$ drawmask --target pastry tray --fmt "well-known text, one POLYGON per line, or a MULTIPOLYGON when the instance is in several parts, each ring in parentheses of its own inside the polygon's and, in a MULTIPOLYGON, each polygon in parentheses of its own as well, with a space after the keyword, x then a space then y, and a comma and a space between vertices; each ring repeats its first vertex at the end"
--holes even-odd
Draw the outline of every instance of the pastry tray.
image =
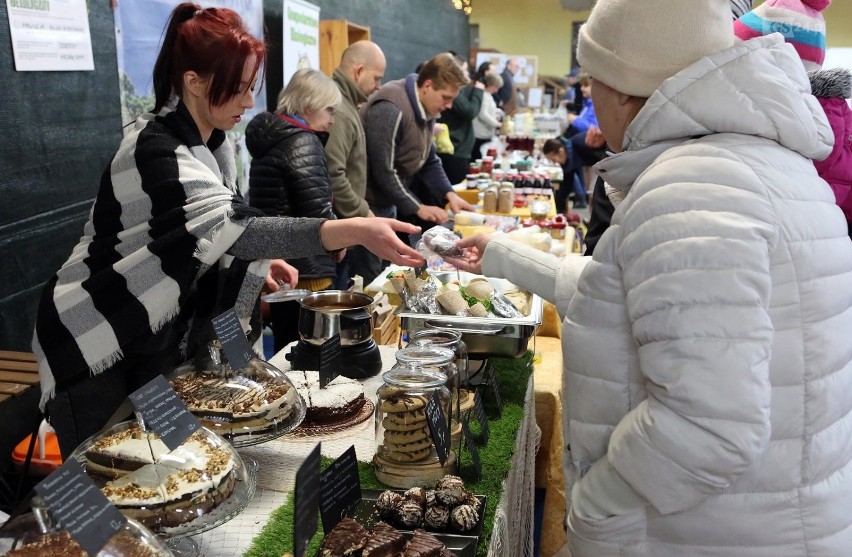
MULTIPOLYGON (((429 532, 438 539, 454 554, 458 557, 475 557, 478 543, 478 538, 473 536, 448 535, 429 532)), ((410 540, 414 532, 399 530, 410 540)), ((318 549, 314 557, 322 557, 322 550, 318 549)))
MULTIPOLYGON (((362 488, 362 499, 358 506, 348 515, 359 521, 365 528, 370 529, 380 520, 379 516, 374 511, 375 504, 379 496, 384 490, 368 489, 362 488)), ((432 534, 438 535, 439 539, 444 537, 475 538, 478 540, 482 531, 487 500, 487 497, 483 495, 476 495, 480 502, 480 507, 479 520, 473 529, 467 532, 461 533, 450 531, 435 531, 424 524, 421 528, 432 534)), ((406 528, 400 528, 393 524, 392 525, 403 533, 414 531, 406 528)), ((391 490, 403 496, 405 492, 404 490, 391 490)))

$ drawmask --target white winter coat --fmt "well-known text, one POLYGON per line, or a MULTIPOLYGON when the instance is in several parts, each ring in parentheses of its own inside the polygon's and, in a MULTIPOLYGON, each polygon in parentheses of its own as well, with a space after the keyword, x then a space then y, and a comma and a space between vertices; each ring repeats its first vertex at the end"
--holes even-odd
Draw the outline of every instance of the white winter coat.
POLYGON ((811 161, 831 152, 832 134, 795 51, 776 34, 741 43, 699 61, 662 84, 626 131, 625 151, 600 162, 597 169, 622 200, 591 259, 571 255, 560 262, 503 239, 492 239, 483 258, 484 274, 502 276, 556 301, 564 322, 564 388, 569 465, 569 545, 575 557, 837 557, 852 556, 852 246, 844 219, 827 184, 818 178, 811 161))

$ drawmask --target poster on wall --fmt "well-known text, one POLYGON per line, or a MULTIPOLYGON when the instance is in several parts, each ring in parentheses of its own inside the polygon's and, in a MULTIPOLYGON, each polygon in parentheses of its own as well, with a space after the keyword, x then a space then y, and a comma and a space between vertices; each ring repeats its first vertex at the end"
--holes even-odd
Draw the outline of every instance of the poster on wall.
POLYGON ((305 68, 319 69, 319 26, 320 10, 319 6, 300 0, 283 0, 283 82, 285 86, 296 71, 305 68))
POLYGON ((491 62, 492 67, 495 67, 498 74, 502 73, 508 60, 514 58, 518 60, 520 68, 513 78, 514 85, 519 88, 524 89, 537 85, 537 75, 538 57, 529 55, 520 55, 506 54, 494 52, 478 52, 476 59, 476 68, 486 61, 491 62))
MULTIPOLYGON (((140 115, 153 109, 154 97, 152 74, 155 61, 159 51, 166 24, 173 9, 179 4, 181 0, 135 0, 131 2, 118 2, 114 10, 114 16, 122 121, 124 125, 132 123, 140 115)), ((236 154, 238 183, 243 192, 247 189, 250 158, 245 145, 244 132, 247 124, 254 116, 266 110, 265 80, 259 80, 255 93, 255 106, 245 112, 241 122, 228 133, 236 154)), ((218 7, 231 9, 239 13, 247 29, 255 36, 263 40, 263 0, 195 0, 203 7, 218 7)), ((129 132, 133 126, 124 126, 124 133, 129 132)))
POLYGON ((69 71, 94 70, 94 66, 86 0, 6 0, 7 12, 16 71, 69 71))

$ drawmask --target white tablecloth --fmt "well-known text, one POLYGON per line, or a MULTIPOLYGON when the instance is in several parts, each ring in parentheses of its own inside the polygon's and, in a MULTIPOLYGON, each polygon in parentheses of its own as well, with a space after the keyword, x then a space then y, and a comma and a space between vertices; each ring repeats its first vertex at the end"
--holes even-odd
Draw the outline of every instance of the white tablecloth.
MULTIPOLYGON (((375 452, 374 425, 372 418, 362 424, 340 434, 298 440, 287 436, 259 445, 240 449, 240 454, 259 463, 257 493, 240 515, 219 527, 194 537, 200 548, 200 554, 205 557, 232 557, 243 554, 263 528, 272 512, 285 503, 287 494, 292 488, 297 469, 318 441, 322 442, 321 453, 335 459, 354 444, 357 458, 367 462, 375 452)), ((519 432, 509 477, 505 480, 503 495, 499 501, 492 538, 489 547, 489 555, 512 557, 532 555, 535 454, 534 445, 535 414, 532 381, 531 377, 525 399, 524 419, 519 432)), ((376 391, 383 381, 381 374, 363 381, 365 396, 375 404, 376 391)), ((384 373, 395 364, 396 346, 380 346, 384 373)), ((290 370, 290 363, 283 356, 291 350, 288 346, 271 358, 270 363, 282 370, 290 370)))

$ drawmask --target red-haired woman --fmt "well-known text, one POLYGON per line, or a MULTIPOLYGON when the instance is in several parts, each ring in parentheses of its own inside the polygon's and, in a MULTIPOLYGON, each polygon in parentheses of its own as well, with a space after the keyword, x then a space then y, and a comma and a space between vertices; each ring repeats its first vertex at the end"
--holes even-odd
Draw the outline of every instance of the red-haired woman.
POLYGON ((254 104, 254 88, 266 56, 265 44, 251 35, 235 11, 183 3, 172 12, 154 69, 155 111, 139 117, 101 177, 100 188, 82 237, 67 261, 43 289, 32 348, 38 356, 43 404, 57 433, 64 457, 85 438, 101 429, 132 391, 191 356, 210 338, 210 318, 233 306, 244 327, 248 327, 262 286, 282 279, 295 284, 294 270, 275 258, 294 258, 329 252, 360 244, 384 258, 406 266, 422 262, 420 255, 398 239, 395 232, 416 233, 416 227, 388 219, 349 219, 336 221, 263 217, 247 206, 235 189, 235 157, 223 131, 234 127, 254 104))

